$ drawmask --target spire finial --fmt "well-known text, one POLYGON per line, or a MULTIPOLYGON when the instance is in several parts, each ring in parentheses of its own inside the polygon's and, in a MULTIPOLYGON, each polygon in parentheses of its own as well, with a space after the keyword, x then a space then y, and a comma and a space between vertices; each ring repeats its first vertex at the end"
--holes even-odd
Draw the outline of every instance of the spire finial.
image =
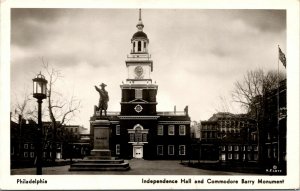
POLYGON ((141 18, 141 9, 139 9, 139 21, 143 20, 141 18))
POLYGON ((136 26, 140 32, 141 31, 142 31, 144 26, 142 22, 141 13, 141 9, 139 9, 139 20, 137 25, 136 26))

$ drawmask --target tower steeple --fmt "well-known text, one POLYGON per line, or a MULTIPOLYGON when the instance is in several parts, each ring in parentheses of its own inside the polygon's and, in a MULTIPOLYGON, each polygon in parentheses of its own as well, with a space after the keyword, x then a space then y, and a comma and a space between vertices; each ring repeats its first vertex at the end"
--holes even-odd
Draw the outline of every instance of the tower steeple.
POLYGON ((138 22, 136 26, 138 30, 134 33, 131 39, 131 46, 132 48, 130 53, 125 61, 127 70, 127 78, 125 83, 120 86, 122 90, 121 111, 121 115, 152 115, 156 114, 156 97, 158 85, 152 83, 151 74, 153 71, 153 62, 150 55, 148 51, 149 40, 146 33, 143 30, 144 25, 142 21, 141 9, 139 9, 138 22))
POLYGON ((126 66, 128 70, 128 77, 126 81, 133 84, 145 84, 152 83, 152 79, 151 79, 150 75, 153 70, 153 65, 150 54, 148 52, 149 39, 148 39, 147 35, 143 30, 144 25, 142 21, 142 14, 141 9, 139 9, 138 22, 136 26, 138 30, 138 31, 134 33, 131 39, 132 48, 130 53, 131 54, 127 56, 126 65, 126 66))
POLYGON ((149 40, 146 33, 143 32, 144 25, 143 25, 141 13, 141 9, 139 9, 139 18, 138 22, 136 26, 138 30, 133 36, 131 40, 132 45, 132 49, 131 53, 137 53, 148 54, 148 48, 149 40))

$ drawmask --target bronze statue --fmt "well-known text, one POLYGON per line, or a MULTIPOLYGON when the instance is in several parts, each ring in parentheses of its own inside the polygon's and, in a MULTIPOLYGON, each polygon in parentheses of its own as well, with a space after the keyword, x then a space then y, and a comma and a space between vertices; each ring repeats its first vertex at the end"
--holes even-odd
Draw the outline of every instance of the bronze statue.
POLYGON ((100 85, 101 89, 99 89, 96 85, 95 87, 96 91, 98 91, 100 96, 97 110, 100 111, 100 118, 102 115, 102 110, 104 110, 105 117, 106 115, 107 117, 107 112, 108 104, 107 104, 109 100, 108 92, 105 89, 106 84, 102 83, 100 85))

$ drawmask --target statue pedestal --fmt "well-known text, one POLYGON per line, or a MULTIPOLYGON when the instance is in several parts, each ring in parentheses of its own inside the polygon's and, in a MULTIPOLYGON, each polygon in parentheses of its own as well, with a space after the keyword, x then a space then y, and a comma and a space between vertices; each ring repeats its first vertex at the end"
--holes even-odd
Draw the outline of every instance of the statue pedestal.
POLYGON ((93 122, 94 138, 93 137, 94 144, 92 152, 91 150, 91 156, 88 158, 99 159, 110 159, 111 157, 111 151, 109 150, 109 146, 110 128, 109 130, 110 122, 107 120, 103 119, 101 120, 97 120, 93 122))
POLYGON ((104 171, 108 170, 125 171, 130 169, 129 163, 124 161, 125 160, 121 159, 116 160, 111 158, 111 152, 109 148, 110 128, 110 124, 109 120, 105 119, 100 119, 92 121, 91 122, 91 133, 93 136, 93 149, 91 152, 91 156, 86 157, 82 161, 75 163, 70 166, 69 171, 104 171))

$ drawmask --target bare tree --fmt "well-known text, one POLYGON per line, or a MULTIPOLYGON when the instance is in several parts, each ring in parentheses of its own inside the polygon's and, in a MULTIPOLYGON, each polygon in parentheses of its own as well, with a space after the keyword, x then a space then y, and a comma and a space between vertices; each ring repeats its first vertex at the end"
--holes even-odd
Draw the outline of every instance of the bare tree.
POLYGON ((64 127, 66 123, 70 121, 80 109, 80 100, 78 100, 73 96, 72 95, 69 99, 65 99, 61 93, 55 91, 55 85, 57 81, 63 77, 60 72, 60 71, 54 68, 47 63, 42 60, 43 66, 44 70, 45 69, 48 81, 47 90, 48 90, 47 99, 49 116, 51 123, 53 143, 52 148, 52 160, 55 161, 56 156, 56 145, 55 143, 58 137, 59 136, 63 136, 67 134, 62 132, 66 131, 65 130, 64 127))
POLYGON ((37 121, 37 107, 33 105, 34 103, 34 99, 32 99, 32 94, 29 94, 27 90, 29 89, 24 89, 23 93, 15 94, 13 101, 12 99, 11 114, 14 121, 18 121, 20 116, 23 119, 28 119, 32 120, 37 121))
MULTIPOLYGON (((75 115, 79 111, 80 107, 80 100, 77 100, 73 95, 68 99, 63 95, 56 91, 55 83, 63 77, 60 72, 60 71, 51 66, 42 59, 41 59, 48 83, 47 86, 47 100, 46 100, 42 110, 42 117, 50 119, 51 123, 44 124, 43 130, 44 134, 43 141, 43 146, 52 139, 52 142, 54 143, 58 140, 63 140, 66 142, 70 141, 73 137, 72 133, 66 131, 64 127, 75 115)), ((11 116, 12 120, 20 122, 20 135, 21 137, 22 125, 22 121, 19 121, 24 119, 29 120, 33 120, 37 123, 37 108, 36 99, 33 98, 32 93, 28 93, 29 88, 25 88, 23 92, 15 95, 11 103, 11 116)), ((54 161, 56 157, 56 145, 57 144, 52 144, 52 160, 54 161)))
POLYGON ((260 68, 259 70, 252 71, 248 71, 244 77, 242 81, 236 81, 234 85, 235 87, 234 92, 233 90, 232 95, 233 101, 234 101, 241 104, 241 105, 244 109, 248 110, 249 106, 253 99, 254 98, 262 94, 263 80, 263 76, 264 76, 263 72, 260 68))
POLYGON ((218 101, 216 106, 215 107, 215 112, 231 112, 233 111, 232 106, 230 102, 228 100, 224 95, 221 95, 217 98, 220 98, 216 101, 218 101))
POLYGON ((234 101, 240 104, 244 108, 247 113, 248 117, 249 118, 255 121, 256 125, 256 130, 258 137, 257 143, 259 150, 259 160, 262 153, 261 144, 262 146, 262 140, 260 137, 261 133, 263 133, 264 103, 264 97, 266 93, 279 88, 279 82, 286 79, 285 74, 281 72, 275 71, 269 71, 265 74, 262 69, 252 71, 248 71, 244 77, 242 81, 238 81, 234 84, 235 86, 234 90, 232 93, 232 97, 234 101))
POLYGON ((265 75, 264 80, 264 89, 265 91, 269 91, 273 90, 277 88, 279 84, 278 83, 285 79, 286 79, 286 73, 280 72, 278 72, 273 70, 271 71, 270 71, 265 75))
POLYGON ((241 104, 242 108, 244 108, 247 113, 251 111, 252 107, 257 104, 262 97, 264 93, 273 89, 277 88, 278 84, 278 82, 286 78, 284 73, 280 73, 276 71, 269 71, 266 75, 262 69, 258 69, 253 71, 248 71, 244 76, 243 80, 239 81, 236 81, 234 85, 235 86, 233 91, 232 94, 233 101, 238 103, 241 104))

